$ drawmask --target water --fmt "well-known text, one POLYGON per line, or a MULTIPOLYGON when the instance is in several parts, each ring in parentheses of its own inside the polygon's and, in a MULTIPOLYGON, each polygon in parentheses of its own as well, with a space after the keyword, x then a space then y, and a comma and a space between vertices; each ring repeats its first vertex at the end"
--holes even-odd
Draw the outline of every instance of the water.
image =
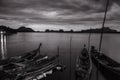
MULTIPOLYGON (((72 48, 71 53, 72 59, 71 68, 71 80, 75 80, 74 73, 75 62, 76 58, 79 54, 85 43, 87 46, 88 42, 88 38, 89 34, 79 34, 73 33, 75 34, 65 33, 17 33, 19 34, 15 34, 8 36, 7 37, 7 57, 18 56, 23 54, 24 53, 28 52, 37 48, 40 42, 42 43, 41 52, 42 54, 46 54, 50 56, 56 55, 57 53, 57 49, 59 46, 60 50, 60 59, 61 63, 65 64, 67 67, 67 69, 63 72, 62 73, 60 72, 56 74, 53 75, 55 75, 53 80, 70 80, 69 72, 70 64, 69 58, 70 48, 70 37, 72 37, 72 43, 71 41, 72 48)), ((104 52, 104 53, 118 62, 120 62, 120 53, 119 55, 120 49, 120 35, 118 34, 104 34, 102 48, 102 52, 104 52)), ((98 49, 100 37, 100 34, 92 34, 91 39, 91 45, 95 45, 98 49)), ((96 80, 96 68, 93 64, 92 76, 92 80, 96 80)), ((99 76, 100 79, 98 80, 106 80, 102 75, 101 73, 99 76)))
POLYGON ((6 48, 7 50, 6 45, 6 36, 4 36, 4 34, 1 30, 0 33, 0 48, 1 46, 0 51, 2 56, 0 57, 3 59, 7 58, 6 57, 7 52, 6 48))

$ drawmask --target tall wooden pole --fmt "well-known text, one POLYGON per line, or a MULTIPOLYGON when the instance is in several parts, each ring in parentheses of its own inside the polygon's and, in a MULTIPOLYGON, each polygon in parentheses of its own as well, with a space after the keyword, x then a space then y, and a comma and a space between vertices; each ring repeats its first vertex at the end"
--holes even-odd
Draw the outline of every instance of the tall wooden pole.
POLYGON ((70 66, 69 77, 70 79, 68 80, 71 80, 71 55, 72 51, 71 53, 71 48, 72 36, 70 38, 70 66))
MULTIPOLYGON (((103 22, 102 26, 100 39, 99 48, 99 53, 101 53, 101 49, 103 37, 104 30, 106 19, 106 17, 109 5, 109 0, 107 0, 106 3, 105 14, 104 15, 103 22)), ((98 65, 97 68, 98 66, 97 73, 97 80, 99 80, 99 63, 96 65, 98 65)))
POLYGON ((60 64, 60 60, 59 49, 59 45, 57 50, 58 54, 58 64, 60 64))
POLYGON ((109 5, 109 0, 107 0, 106 5, 105 14, 104 15, 102 27, 100 39, 99 48, 99 53, 101 50, 102 43, 104 30, 106 19, 106 17, 109 5))
MULTIPOLYGON (((89 34, 88 41, 88 53, 90 49, 90 42, 91 36, 91 32, 89 34)), ((91 30, 91 29, 90 27, 90 32, 91 30)))

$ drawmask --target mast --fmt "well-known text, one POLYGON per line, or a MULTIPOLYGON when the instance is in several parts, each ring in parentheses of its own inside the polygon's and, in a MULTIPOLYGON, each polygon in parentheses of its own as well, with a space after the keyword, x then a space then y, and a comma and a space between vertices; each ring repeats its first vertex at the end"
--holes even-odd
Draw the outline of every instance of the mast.
POLYGON ((104 29, 106 20, 106 17, 109 5, 109 0, 107 0, 106 5, 105 14, 104 15, 103 22, 102 26, 100 39, 99 48, 99 53, 101 51, 102 41, 104 29))
POLYGON ((59 49, 59 45, 57 49, 58 57, 58 64, 60 64, 60 58, 59 49))
MULTIPOLYGON (((99 53, 101 53, 102 42, 103 38, 104 29, 106 20, 106 17, 109 5, 109 0, 106 1, 106 6, 104 15, 102 27, 101 32, 99 45, 99 53)), ((99 63, 97 63, 97 68, 98 66, 97 71, 97 80, 99 80, 99 63)))
POLYGON ((91 29, 90 27, 90 31, 88 39, 88 53, 90 49, 90 45, 91 33, 91 29))
POLYGON ((71 53, 71 48, 72 36, 70 38, 70 57, 69 55, 70 59, 70 68, 69 71, 70 69, 69 74, 70 79, 68 80, 71 80, 71 55, 72 51, 71 53))

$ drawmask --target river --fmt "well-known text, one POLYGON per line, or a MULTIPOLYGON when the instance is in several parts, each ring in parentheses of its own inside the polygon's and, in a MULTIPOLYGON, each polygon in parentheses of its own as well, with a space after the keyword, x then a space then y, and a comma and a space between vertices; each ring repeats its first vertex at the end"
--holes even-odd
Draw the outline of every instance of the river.
MULTIPOLYGON (((70 80, 69 67, 70 66, 69 62, 70 44, 70 37, 72 37, 71 46, 71 57, 72 55, 71 64, 71 71, 72 71, 71 75, 71 80, 75 80, 74 73, 75 62, 76 58, 80 53, 81 49, 83 48, 84 44, 88 45, 88 40, 89 34, 85 33, 51 33, 18 33, 16 34, 12 34, 14 35, 7 36, 7 57, 18 56, 22 54, 33 50, 37 48, 40 42, 41 44, 42 42, 41 52, 42 54, 46 54, 50 56, 56 55, 57 53, 57 49, 59 46, 60 50, 60 59, 61 63, 65 64, 67 67, 67 69, 63 72, 55 74, 55 78, 51 79, 54 80, 70 80)), ((105 54, 113 59, 118 62, 120 62, 120 35, 118 34, 104 34, 103 39, 101 52, 105 53, 105 54)), ((95 46, 98 50, 100 38, 100 34, 93 34, 91 35, 90 44, 95 46)), ((94 65, 93 66, 92 75, 92 79, 90 80, 96 80, 96 69, 94 65)), ((99 77, 100 79, 98 80, 105 80, 107 79, 103 77, 101 73, 100 73, 99 77)))

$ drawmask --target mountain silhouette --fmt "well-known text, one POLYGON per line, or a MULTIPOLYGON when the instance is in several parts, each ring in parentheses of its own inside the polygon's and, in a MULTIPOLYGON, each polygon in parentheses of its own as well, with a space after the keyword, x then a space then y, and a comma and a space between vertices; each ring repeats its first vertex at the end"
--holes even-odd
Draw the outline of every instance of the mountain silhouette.
POLYGON ((13 29, 9 27, 2 25, 0 26, 0 30, 5 31, 6 31, 7 34, 17 33, 17 30, 15 29, 13 29))
POLYGON ((18 32, 35 32, 33 29, 22 26, 23 27, 18 28, 17 31, 18 32))

